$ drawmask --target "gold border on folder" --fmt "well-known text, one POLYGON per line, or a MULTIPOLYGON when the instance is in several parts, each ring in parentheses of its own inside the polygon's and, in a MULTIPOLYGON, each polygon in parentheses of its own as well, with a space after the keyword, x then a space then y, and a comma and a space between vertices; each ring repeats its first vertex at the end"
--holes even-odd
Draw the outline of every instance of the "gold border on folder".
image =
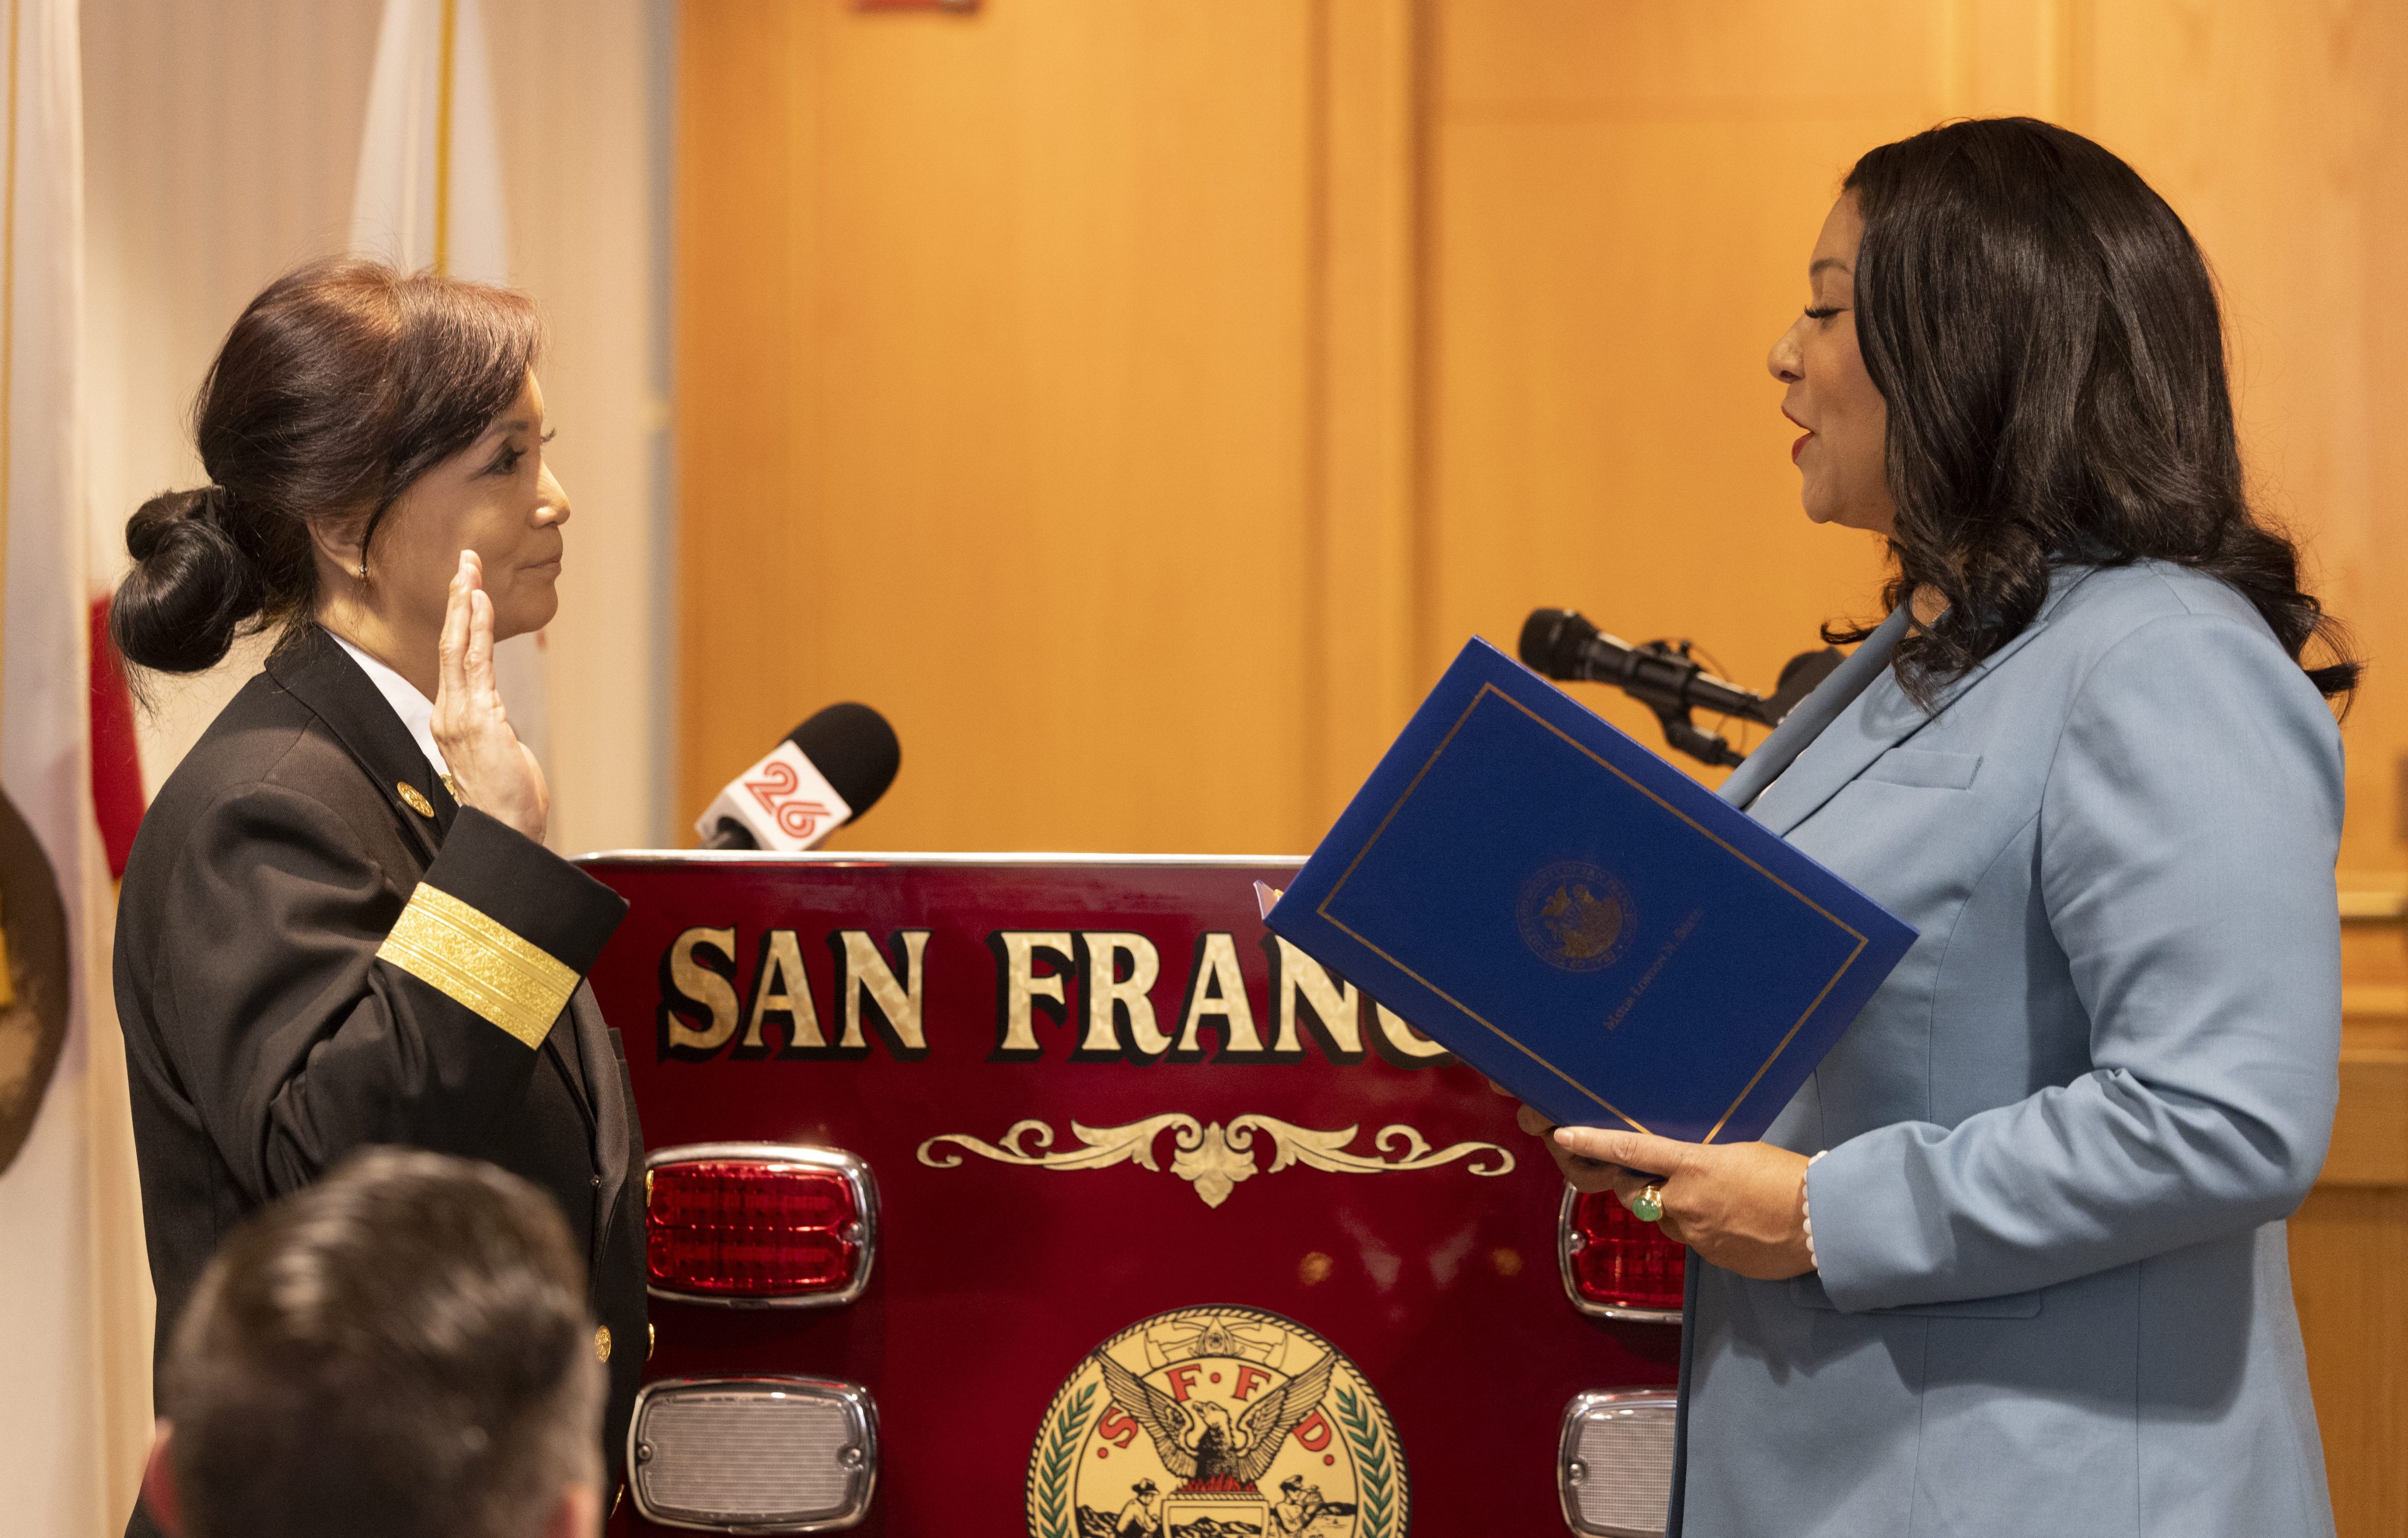
POLYGON ((1807 1021, 1863 953, 1869 943, 1865 936, 1670 802, 1494 684, 1484 684, 1316 908, 1321 917, 1556 1076, 1580 1094, 1643 1133, 1649 1128, 1574 1080, 1571 1076, 1335 916, 1329 910, 1333 901, 1469 718, 1489 697, 1494 696, 1603 768, 1825 919, 1855 941, 1855 947, 1700 1142, 1711 1143, 1807 1021))

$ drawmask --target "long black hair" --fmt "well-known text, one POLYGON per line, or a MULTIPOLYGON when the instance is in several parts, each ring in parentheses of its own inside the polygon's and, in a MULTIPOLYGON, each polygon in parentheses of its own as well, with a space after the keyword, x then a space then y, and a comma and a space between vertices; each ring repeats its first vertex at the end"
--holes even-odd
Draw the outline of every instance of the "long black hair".
POLYGON ((1943 615, 1899 645, 1897 666, 1909 691, 1925 701, 2030 625, 2047 596, 2053 568, 2160 559, 2215 575, 2247 597, 2294 659, 2317 639, 2326 657, 2303 668, 2323 694, 2347 696, 2359 675, 2338 625, 2300 584, 2298 553, 2288 538, 2253 514, 2243 485, 2215 286, 2193 237, 2171 208, 2122 160, 2085 137, 2028 118, 1953 122, 1865 153, 1845 179, 1865 221, 1855 275, 1856 317, 1863 362, 1887 407, 1886 477, 1897 506, 1891 607, 1928 586, 1947 600, 1943 615))
POLYGON ((510 290, 426 273, 404 274, 376 261, 334 257, 294 270, 261 292, 232 326, 194 405, 194 437, 211 485, 153 496, 130 518, 125 536, 134 563, 110 605, 110 634, 122 655, 148 669, 193 673, 216 664, 238 633, 306 617, 317 598, 317 568, 308 526, 322 521, 361 520, 363 554, 384 515, 417 477, 477 439, 517 397, 538 356, 542 337, 533 302, 510 290))

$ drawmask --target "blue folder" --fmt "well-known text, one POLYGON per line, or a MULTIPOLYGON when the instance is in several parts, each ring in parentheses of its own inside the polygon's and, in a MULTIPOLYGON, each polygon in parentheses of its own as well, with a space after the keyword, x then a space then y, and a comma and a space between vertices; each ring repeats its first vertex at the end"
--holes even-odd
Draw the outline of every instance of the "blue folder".
POLYGON ((1476 640, 1467 645, 1268 916, 1269 927, 1559 1124, 1632 1128, 1686 1141, 1726 1143, 1758 1138, 1911 945, 1915 931, 1838 877, 1497 649, 1476 640))

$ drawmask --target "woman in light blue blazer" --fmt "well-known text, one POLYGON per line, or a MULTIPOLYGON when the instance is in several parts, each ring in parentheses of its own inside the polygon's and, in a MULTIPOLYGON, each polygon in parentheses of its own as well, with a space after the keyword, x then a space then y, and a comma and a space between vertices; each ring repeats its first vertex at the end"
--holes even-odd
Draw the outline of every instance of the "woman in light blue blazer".
POLYGON ((1553 1132, 1568 1171, 1692 1246, 1671 1529, 1694 1538, 2007 1534, 2241 1538, 2333 1531, 2286 1261, 2285 1226, 2322 1164, 2335 1102, 2341 993, 2333 870, 2343 812, 2342 751, 2331 706, 2357 675, 2297 574, 2294 548, 2246 506, 2212 279, 2181 221, 2125 164, 2086 138, 2027 119, 1956 122, 1869 152, 1855 167, 1811 257, 1812 305, 1773 348, 1810 518, 1883 534, 1896 560, 1892 614, 1731 778, 1724 794, 1918 928, 1917 942, 1760 1143, 1711 1147, 1588 1128, 1553 1132))

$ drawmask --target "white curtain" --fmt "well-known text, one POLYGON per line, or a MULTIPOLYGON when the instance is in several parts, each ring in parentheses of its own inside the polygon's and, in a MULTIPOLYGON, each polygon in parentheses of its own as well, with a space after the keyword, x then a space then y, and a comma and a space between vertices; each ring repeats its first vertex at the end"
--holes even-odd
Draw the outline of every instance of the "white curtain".
POLYGON ((5 9, 7 154, 0 282, 0 525, 5 525, 5 614, 0 616, 0 785, 40 855, 20 844, 6 873, 9 975, 0 993, 0 1099, 15 1114, 0 1131, 0 1359, 9 1363, 8 1393, 0 1396, 0 1445, 8 1448, 11 1474, 0 1509, 0 1533, 100 1534, 123 1522, 148 1435, 148 1293, 131 1160, 122 1057, 110 1004, 108 957, 114 902, 93 814, 88 697, 89 506, 81 432, 84 282, 83 130, 76 0, 7 0, 5 9), (64 955, 36 940, 41 910, 53 901, 64 923, 64 955))

